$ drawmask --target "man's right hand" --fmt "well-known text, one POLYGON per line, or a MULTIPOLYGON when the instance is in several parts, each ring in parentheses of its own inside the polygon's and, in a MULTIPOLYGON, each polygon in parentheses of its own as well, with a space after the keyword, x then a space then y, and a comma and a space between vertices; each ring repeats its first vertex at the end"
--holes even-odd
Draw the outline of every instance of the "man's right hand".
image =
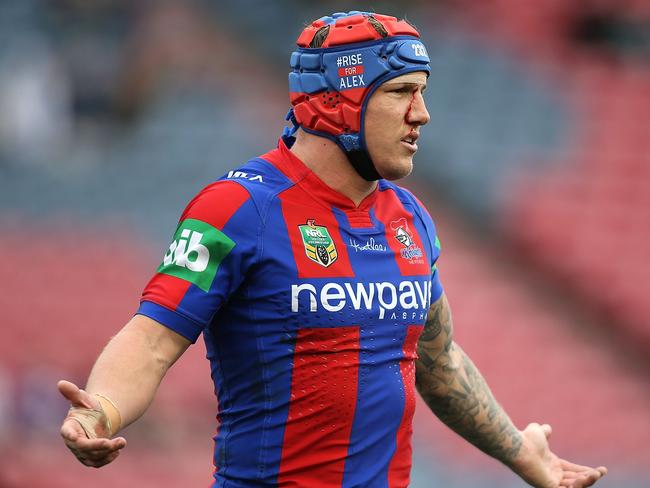
POLYGON ((117 458, 120 452, 126 445, 126 440, 122 437, 111 439, 110 423, 102 405, 98 398, 89 394, 71 382, 62 380, 58 382, 57 386, 60 392, 70 403, 71 407, 61 427, 60 432, 66 445, 82 464, 98 468, 111 462, 117 458))

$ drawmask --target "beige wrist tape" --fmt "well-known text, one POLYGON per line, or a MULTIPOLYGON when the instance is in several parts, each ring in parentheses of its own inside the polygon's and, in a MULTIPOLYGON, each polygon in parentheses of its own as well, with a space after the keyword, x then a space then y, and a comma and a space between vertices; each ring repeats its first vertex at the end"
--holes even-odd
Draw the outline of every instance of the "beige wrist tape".
POLYGON ((100 404, 102 403, 101 400, 105 400, 111 406, 114 411, 116 416, 117 423, 114 430, 112 427, 109 413, 104 410, 105 414, 107 418, 108 424, 111 434, 114 434, 120 429, 122 421, 120 412, 115 403, 111 399, 104 395, 99 393, 94 393, 92 394, 100 399, 100 404))
POLYGON ((102 408, 96 409, 71 407, 67 417, 76 421, 82 428, 89 439, 94 439, 100 437, 109 437, 112 431, 110 420, 102 408))

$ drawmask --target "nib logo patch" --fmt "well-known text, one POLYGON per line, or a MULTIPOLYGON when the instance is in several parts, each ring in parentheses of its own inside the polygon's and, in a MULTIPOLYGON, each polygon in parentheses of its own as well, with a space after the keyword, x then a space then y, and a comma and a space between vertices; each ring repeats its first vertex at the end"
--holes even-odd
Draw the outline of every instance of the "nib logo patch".
POLYGON ((205 271, 209 262, 210 254, 206 246, 200 243, 205 234, 196 231, 192 231, 188 229, 184 229, 181 233, 180 239, 172 242, 169 249, 165 255, 163 261, 163 265, 168 266, 172 264, 186 268, 192 271, 200 272, 205 271))
POLYGON ((192 219, 188 219, 181 222, 157 272, 170 275, 191 282, 207 293, 210 289, 218 268, 223 259, 230 253, 235 243, 222 232, 214 227, 202 221, 192 219))

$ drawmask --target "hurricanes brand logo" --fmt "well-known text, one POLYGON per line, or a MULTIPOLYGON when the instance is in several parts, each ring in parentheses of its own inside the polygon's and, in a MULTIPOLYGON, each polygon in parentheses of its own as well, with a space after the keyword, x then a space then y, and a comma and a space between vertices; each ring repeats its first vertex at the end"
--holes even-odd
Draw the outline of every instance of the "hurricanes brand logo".
POLYGON ((390 225, 391 229, 395 231, 395 239, 404 247, 400 249, 400 254, 403 258, 408 260, 412 263, 417 263, 422 261, 423 254, 421 249, 414 242, 412 233, 405 218, 401 218, 391 222, 390 225))
POLYGON ((424 280, 402 281, 396 284, 390 282, 352 283, 345 283, 341 284, 333 282, 323 284, 318 290, 314 284, 293 284, 291 288, 291 311, 295 313, 299 311, 301 303, 306 306, 305 294, 308 298, 309 312, 318 312, 320 307, 329 312, 338 312, 347 306, 359 310, 369 310, 378 309, 378 319, 424 320, 430 304, 431 294, 431 282, 428 278, 424 280))
POLYGON ((219 230, 204 222, 193 219, 187 219, 181 222, 157 272, 181 278, 194 284, 206 292, 210 289, 220 263, 236 244, 219 230))
POLYGON ((315 226, 315 219, 308 219, 306 225, 298 225, 305 249, 306 254, 308 258, 322 266, 327 267, 334 263, 338 256, 334 242, 325 226, 315 226))

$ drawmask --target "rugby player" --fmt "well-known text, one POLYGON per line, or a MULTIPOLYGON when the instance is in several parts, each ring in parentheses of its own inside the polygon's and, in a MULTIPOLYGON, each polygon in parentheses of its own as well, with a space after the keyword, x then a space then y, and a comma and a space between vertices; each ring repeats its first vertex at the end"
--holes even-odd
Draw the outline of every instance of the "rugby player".
POLYGON ((114 461, 127 441, 115 434, 145 413, 165 372, 202 333, 205 340, 218 399, 219 428, 214 441, 214 487, 407 487, 410 479, 412 422, 416 389, 436 416, 474 445, 505 464, 532 486, 546 488, 590 486, 605 474, 607 469, 579 466, 559 458, 549 449, 550 426, 532 423, 520 431, 494 398, 478 370, 454 340, 451 312, 439 278, 437 262, 441 250, 435 227, 427 211, 413 195, 392 182, 411 174, 421 127, 430 120, 423 97, 430 71, 428 54, 414 26, 390 16, 355 11, 324 17, 306 27, 297 40, 298 48, 291 56, 289 81, 291 108, 287 118, 291 123, 274 150, 252 160, 206 187, 186 206, 162 263, 145 289, 136 315, 108 344, 93 366, 85 391, 64 380, 57 386, 72 405, 60 431, 66 445, 83 464, 99 467, 114 461))

